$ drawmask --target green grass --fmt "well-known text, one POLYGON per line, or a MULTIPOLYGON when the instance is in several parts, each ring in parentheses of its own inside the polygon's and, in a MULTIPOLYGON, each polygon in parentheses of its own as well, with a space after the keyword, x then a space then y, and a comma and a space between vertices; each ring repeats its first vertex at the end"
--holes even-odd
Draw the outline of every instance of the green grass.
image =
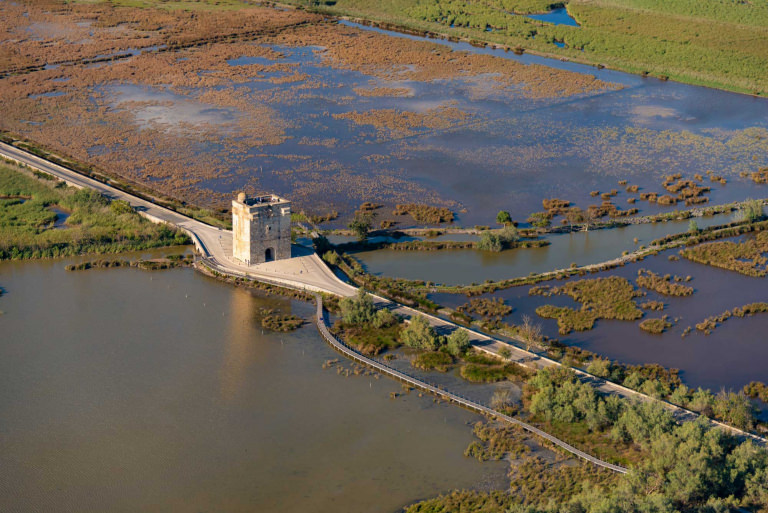
POLYGON ((424 370, 436 370, 440 372, 447 372, 452 367, 453 361, 453 357, 446 352, 438 351, 427 351, 417 355, 412 362, 412 365, 417 368, 424 370))
MULTIPOLYGON (((363 18, 420 31, 430 31, 458 37, 523 48, 540 53, 567 57, 575 61, 601 65, 634 73, 646 73, 690 83, 749 93, 768 94, 768 77, 764 72, 768 63, 768 6, 765 2, 736 2, 729 0, 710 0, 706 2, 647 0, 573 0, 567 3, 568 12, 580 23, 580 27, 556 26, 512 14, 546 11, 547 3, 534 0, 479 0, 466 2, 457 0, 339 0, 332 5, 322 4, 312 8, 326 13, 363 18), (554 47, 553 41, 564 41, 566 48, 554 47)), ((286 0, 290 4, 306 6, 307 0, 286 0)))
POLYGON ((560 334, 565 335, 574 330, 581 331, 592 329, 597 319, 635 320, 643 317, 643 312, 638 308, 634 299, 640 294, 628 280, 614 275, 609 277, 571 281, 559 287, 535 287, 529 290, 529 294, 546 296, 566 294, 583 305, 578 311, 568 307, 559 307, 551 305, 544 305, 537 308, 536 313, 541 317, 557 319, 560 334))
POLYGON ((78 189, 67 187, 63 182, 35 176, 14 165, 0 163, 0 196, 8 199, 0 199, 0 259, 21 259, 58 257, 92 253, 96 254, 113 253, 189 243, 187 235, 163 225, 153 224, 137 214, 124 202, 119 201, 111 202, 92 189, 78 189), (71 213, 63 228, 54 228, 56 214, 49 209, 54 206, 71 213))
POLYGON ((346 342, 364 354, 369 355, 376 355, 387 349, 393 349, 401 346, 400 337, 401 325, 397 323, 380 329, 374 329, 369 326, 352 326, 337 322, 334 326, 335 333, 346 342))

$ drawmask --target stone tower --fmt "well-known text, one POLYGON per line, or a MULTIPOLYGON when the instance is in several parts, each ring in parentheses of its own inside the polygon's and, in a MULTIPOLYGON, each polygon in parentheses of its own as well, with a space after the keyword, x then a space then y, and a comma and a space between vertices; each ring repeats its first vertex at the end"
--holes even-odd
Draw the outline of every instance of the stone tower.
POLYGON ((232 203, 233 223, 233 254, 234 258, 248 265, 257 264, 275 260, 291 258, 291 210, 289 202, 275 195, 265 195, 252 198, 248 198, 245 193, 240 193, 232 203))

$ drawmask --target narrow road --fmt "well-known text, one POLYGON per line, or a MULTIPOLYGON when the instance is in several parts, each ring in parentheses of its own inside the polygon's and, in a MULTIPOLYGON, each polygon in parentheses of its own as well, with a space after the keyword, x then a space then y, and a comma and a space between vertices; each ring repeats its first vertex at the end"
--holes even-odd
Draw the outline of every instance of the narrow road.
POLYGON ((154 222, 172 225, 184 231, 190 236, 201 255, 216 265, 224 272, 274 282, 281 282, 288 286, 318 292, 326 292, 342 296, 350 296, 356 294, 356 288, 339 280, 314 252, 297 246, 293 248, 294 258, 252 266, 247 266, 232 259, 232 232, 206 224, 164 207, 125 192, 5 143, 0 143, 0 154, 8 159, 54 176, 72 186, 80 188, 85 187, 95 189, 108 198, 126 201, 143 216, 154 222))
MULTIPOLYGON (((358 289, 338 278, 311 249, 293 245, 293 258, 249 266, 236 261, 232 257, 232 232, 211 226, 130 194, 29 153, 13 146, 0 142, 0 156, 37 170, 48 173, 75 187, 87 187, 97 190, 108 198, 126 201, 142 215, 154 222, 165 223, 179 228, 189 235, 203 258, 217 271, 296 289, 328 293, 344 297, 354 296, 358 289)), ((506 348, 510 353, 508 360, 535 369, 562 365, 556 361, 472 329, 462 327, 448 320, 424 313, 382 297, 373 295, 378 308, 387 308, 408 319, 417 314, 426 317, 439 334, 447 334, 457 329, 465 329, 469 334, 472 345, 479 350, 501 358, 500 351, 506 348)), ((573 369, 581 380, 590 384, 603 394, 614 394, 623 397, 646 401, 658 401, 673 412, 678 421, 690 421, 699 418, 699 414, 664 401, 656 399, 577 369, 573 369)), ((721 427, 739 436, 745 437, 762 446, 768 446, 768 440, 711 419, 713 425, 721 427)))

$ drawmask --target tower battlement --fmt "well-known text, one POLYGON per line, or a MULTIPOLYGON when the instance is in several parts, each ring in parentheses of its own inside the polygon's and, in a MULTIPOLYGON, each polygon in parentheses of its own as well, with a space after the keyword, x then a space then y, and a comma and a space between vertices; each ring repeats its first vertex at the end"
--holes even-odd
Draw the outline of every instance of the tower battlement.
POLYGON ((248 265, 258 264, 274 260, 286 259, 291 257, 291 203, 276 195, 262 195, 249 198, 245 193, 240 193, 232 203, 233 227, 233 257, 248 265))

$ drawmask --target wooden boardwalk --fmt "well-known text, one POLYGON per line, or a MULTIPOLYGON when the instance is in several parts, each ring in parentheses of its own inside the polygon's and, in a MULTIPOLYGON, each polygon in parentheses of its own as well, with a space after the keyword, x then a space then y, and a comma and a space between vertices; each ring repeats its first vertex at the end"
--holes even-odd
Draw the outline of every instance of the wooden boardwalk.
POLYGON ((397 380, 445 399, 478 413, 514 424, 550 442, 574 455, 598 466, 623 474, 627 473, 629 469, 606 462, 584 452, 549 434, 535 427, 467 398, 429 384, 417 378, 388 366, 377 360, 365 356, 346 345, 330 333, 327 324, 321 296, 317 295, 317 327, 324 339, 335 349, 348 358, 372 368, 397 380))

